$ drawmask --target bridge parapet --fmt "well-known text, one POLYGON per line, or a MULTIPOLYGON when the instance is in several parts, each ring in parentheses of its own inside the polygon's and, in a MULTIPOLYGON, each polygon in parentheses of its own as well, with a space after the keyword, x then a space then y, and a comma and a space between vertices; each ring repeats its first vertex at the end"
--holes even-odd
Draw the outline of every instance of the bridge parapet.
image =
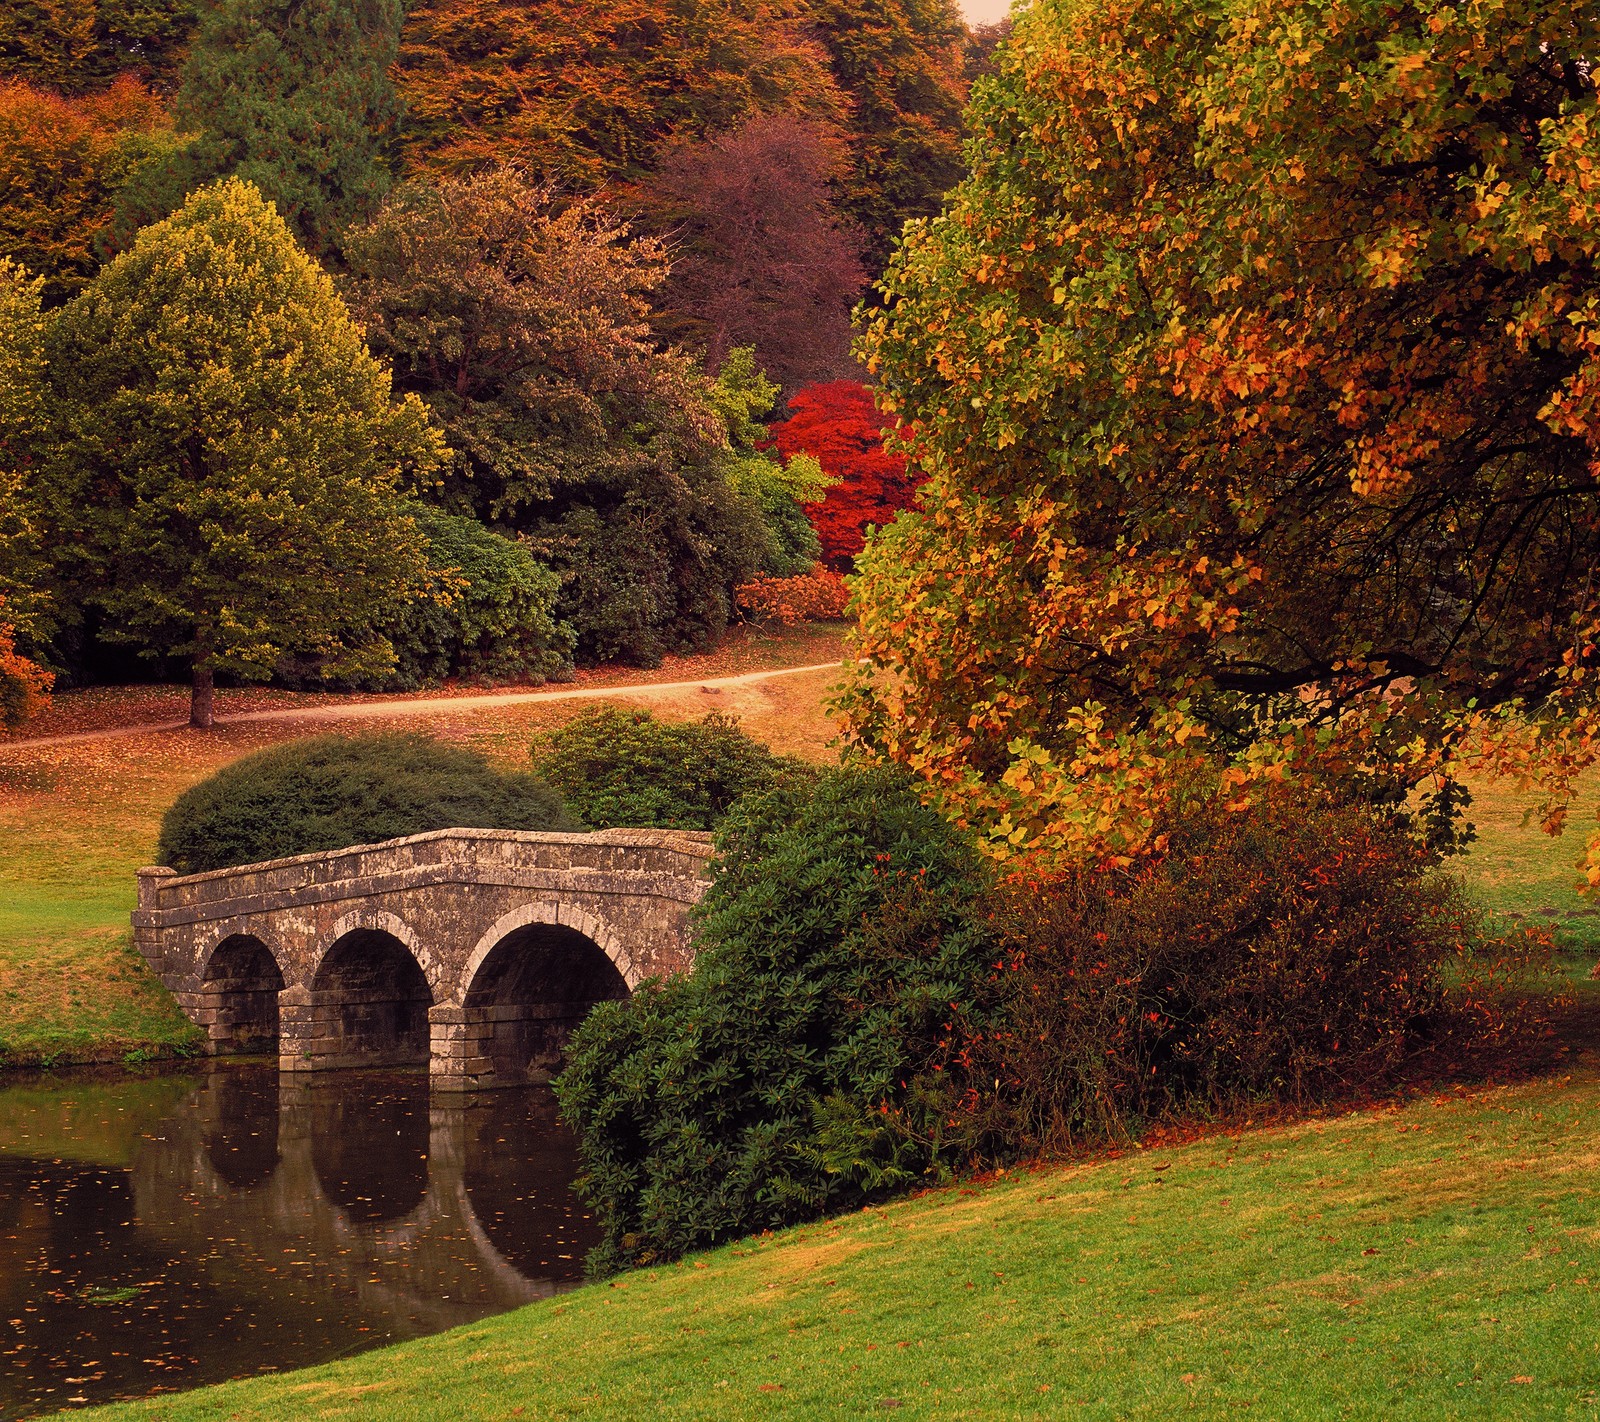
POLYGON ((141 870, 133 927, 137 946, 218 1052, 277 1050, 285 1071, 429 1060, 440 1084, 493 1085, 548 1076, 567 1034, 595 1001, 625 995, 642 980, 685 971, 694 959, 688 912, 706 888, 711 836, 677 831, 618 829, 589 834, 455 829, 188 876, 158 866, 141 870))

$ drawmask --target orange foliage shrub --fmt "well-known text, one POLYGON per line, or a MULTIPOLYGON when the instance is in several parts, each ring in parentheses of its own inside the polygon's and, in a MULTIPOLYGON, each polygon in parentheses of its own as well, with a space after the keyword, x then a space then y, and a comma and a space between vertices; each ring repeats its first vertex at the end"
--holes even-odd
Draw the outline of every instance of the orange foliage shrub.
POLYGON ((760 577, 740 586, 736 594, 738 606, 751 620, 776 622, 786 626, 811 621, 834 620, 843 618, 850 595, 842 576, 819 564, 808 573, 788 578, 760 577))
POLYGON ((1251 813, 1192 807, 1165 826, 1166 851, 1135 866, 1017 871, 999 888, 995 917, 1002 947, 991 976, 994 1010, 957 1024, 946 1069, 966 1091, 963 1113, 998 1153, 1063 1147, 1081 1139, 1124 1135, 1138 1123, 1260 1099, 1316 1100, 1381 1083, 1420 1048, 1503 1040, 1516 1032, 1521 989, 1539 966, 1537 941, 1483 940, 1477 910, 1406 829, 1362 806, 1337 806, 1302 788, 1279 788, 1251 813))
POLYGON ((0 727, 12 730, 38 712, 53 684, 53 675, 18 653, 15 647, 13 631, 8 624, 0 623, 0 727))

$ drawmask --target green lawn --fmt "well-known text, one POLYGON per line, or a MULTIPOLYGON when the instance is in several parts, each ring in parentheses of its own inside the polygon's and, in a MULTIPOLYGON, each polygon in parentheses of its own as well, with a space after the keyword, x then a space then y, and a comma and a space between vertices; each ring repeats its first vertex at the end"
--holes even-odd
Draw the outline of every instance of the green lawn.
POLYGON ((225 1419, 793 1418, 877 1415, 1081 1419, 1272 1418, 1524 1419, 1600 1417, 1600 1193, 1600 1074, 1592 1057, 1559 1076, 1520 1086, 1453 1091, 1400 1108, 1224 1136, 1075 1167, 1044 1168, 725 1248, 670 1268, 643 1272, 454 1332, 315 1369, 95 1412, 120 1418, 225 1419))
POLYGON ((0 797, 0 1028, 0 1064, 107 1059, 127 1054, 164 1055, 193 1048, 200 1037, 133 948, 127 919, 134 903, 133 869, 150 860, 160 811, 168 797, 168 779, 146 765, 140 775, 51 771, 0 779, 8 793, 0 797))
POLYGON ((1554 838, 1543 833, 1536 823, 1524 823, 1524 815, 1535 799, 1503 786, 1476 786, 1470 814, 1479 836, 1460 868, 1485 905, 1498 913, 1516 915, 1521 921, 1550 924, 1562 943, 1591 958, 1600 950, 1600 905, 1589 906, 1576 891, 1580 877, 1576 865, 1591 832, 1596 828, 1596 776, 1590 775, 1582 782, 1565 833, 1554 838))

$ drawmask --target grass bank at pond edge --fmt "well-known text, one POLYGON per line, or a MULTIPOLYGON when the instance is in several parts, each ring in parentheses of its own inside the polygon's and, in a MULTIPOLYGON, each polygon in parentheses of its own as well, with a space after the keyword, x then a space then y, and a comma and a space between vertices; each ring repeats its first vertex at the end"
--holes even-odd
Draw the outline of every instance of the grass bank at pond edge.
POLYGON ((1402 1107, 1221 1136, 1078 1166, 1040 1168, 728 1247, 665 1269, 643 1271, 447 1334, 327 1366, 89 1413, 111 1419, 491 1419, 520 1417, 807 1418, 895 1411, 901 1417, 1148 1419, 1232 1417, 1245 1410, 1283 1420, 1376 1415, 1407 1419, 1590 1418, 1600 1413, 1600 1192, 1600 1071, 1592 1051, 1556 1076, 1512 1086, 1451 1090, 1402 1107))

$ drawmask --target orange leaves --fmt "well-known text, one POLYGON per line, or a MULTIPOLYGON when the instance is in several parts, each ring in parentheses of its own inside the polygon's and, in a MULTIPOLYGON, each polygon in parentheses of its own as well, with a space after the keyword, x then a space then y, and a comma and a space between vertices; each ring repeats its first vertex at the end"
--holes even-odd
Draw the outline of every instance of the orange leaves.
POLYGON ((1157 812, 1187 775, 1208 774, 1220 804, 1243 806, 1274 780, 1317 773, 1397 794, 1443 784, 1465 763, 1516 767, 1548 784, 1553 812, 1600 740, 1589 568, 1600 562, 1600 123, 1586 57, 1600 51, 1600 16, 1574 0, 1497 0, 1446 10, 1245 0, 1205 8, 1182 0, 1042 5, 1025 13, 1003 73, 975 100, 973 170, 942 220, 909 232, 864 342, 884 404, 916 432, 926 514, 903 517, 864 557, 856 604, 865 674, 840 702, 850 735, 924 774, 952 815, 983 828, 998 851, 1137 854, 1157 812))
POLYGON ((772 621, 785 626, 814 621, 836 620, 843 617, 850 594, 844 580, 838 573, 819 565, 806 574, 786 578, 760 577, 742 585, 736 591, 737 605, 754 621, 772 621))
POLYGON ((847 109, 821 46, 803 34, 794 14, 772 4, 731 5, 722 0, 699 0, 677 5, 641 0, 599 6, 578 0, 536 4, 515 0, 424 0, 409 8, 394 76, 410 112, 407 166, 435 173, 463 173, 509 160, 589 188, 612 178, 633 178, 650 167, 664 138, 733 127, 756 111, 782 111, 823 121, 838 119, 847 109))
MULTIPOLYGON (((54 681, 53 675, 16 652, 12 627, 0 621, 0 728, 15 729, 41 709, 54 681)), ((0 611, 5 602, 0 598, 0 611)))
POLYGON ((160 143, 171 122, 161 101, 131 77, 123 76, 103 93, 71 99, 15 81, 0 80, 0 234, 0 255, 10 256, 48 281, 52 299, 70 295, 82 287, 96 271, 104 254, 99 249, 109 234, 116 194, 137 161, 160 143))

